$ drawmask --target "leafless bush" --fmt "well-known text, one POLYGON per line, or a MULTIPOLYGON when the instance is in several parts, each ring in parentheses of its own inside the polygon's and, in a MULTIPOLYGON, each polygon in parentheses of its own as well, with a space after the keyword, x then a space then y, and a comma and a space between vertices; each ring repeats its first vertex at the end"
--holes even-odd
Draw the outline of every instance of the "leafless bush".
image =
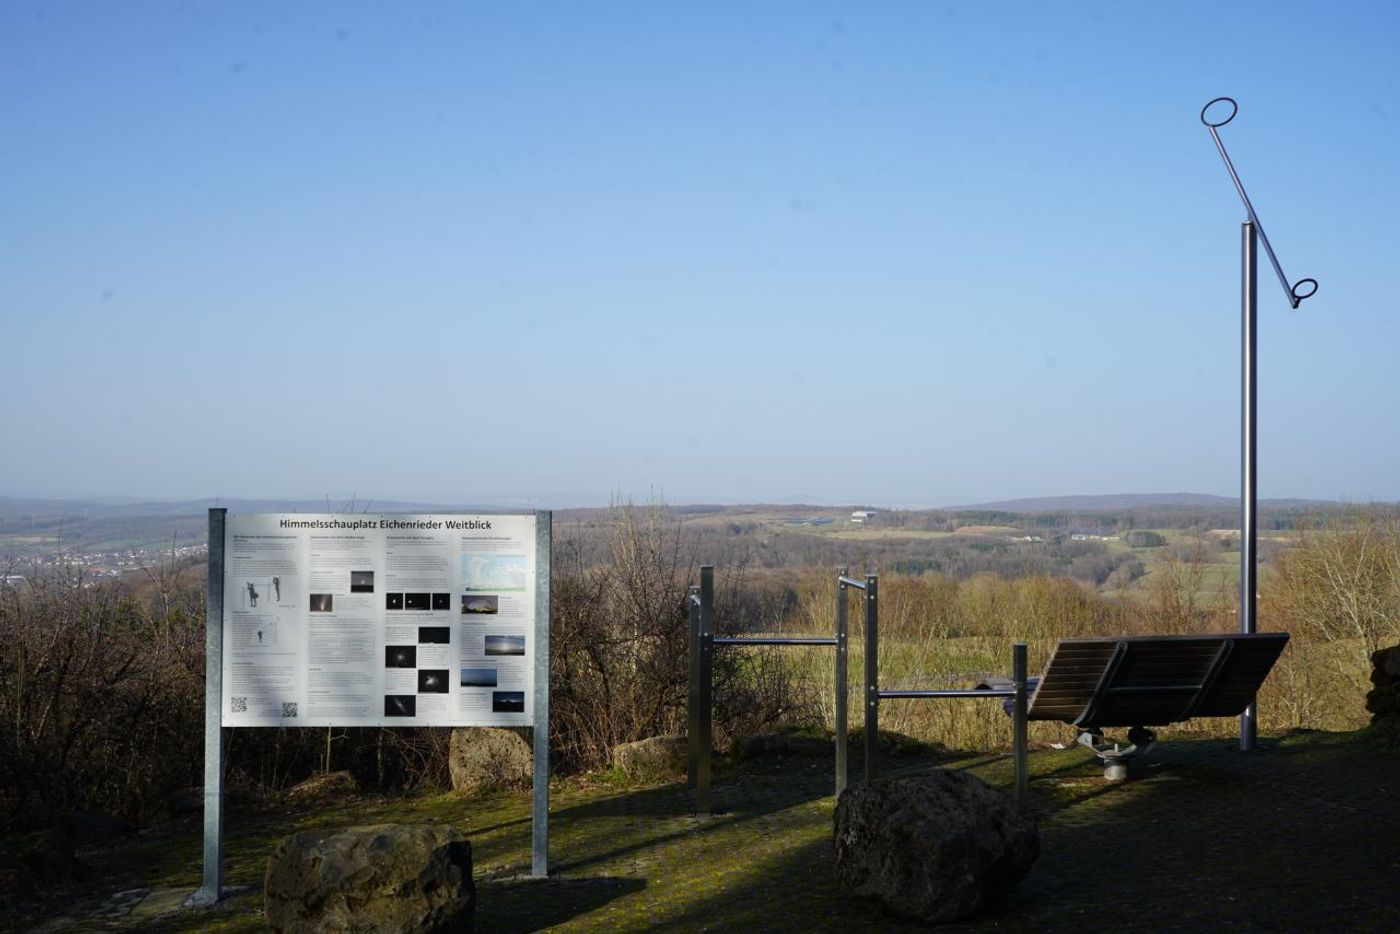
POLYGON ((1400 524, 1393 515, 1361 509, 1343 521, 1335 521, 1319 529, 1305 532, 1299 545, 1278 557, 1275 573, 1265 589, 1264 608, 1271 618, 1294 633, 1328 642, 1353 641, 1364 665, 1376 649, 1400 639, 1400 524))
MULTIPOLYGON (((655 735, 684 732, 686 719, 688 668, 687 587, 698 578, 697 544, 671 512, 659 504, 639 508, 629 504, 614 508, 607 536, 607 562, 589 562, 583 541, 563 533, 555 552, 551 623, 552 740, 564 768, 594 768, 607 766, 613 745, 655 735)), ((745 654, 717 652, 714 666, 716 727, 722 733, 737 735, 788 718, 801 706, 789 668, 764 653, 745 654)), ((763 622, 766 605, 783 599, 744 586, 744 569, 741 563, 722 568, 717 582, 716 626, 750 630, 763 622)))
POLYGON ((188 595, 172 590, 159 610, 144 606, 117 584, 92 585, 76 572, 7 588, 0 597, 0 721, 0 820, 12 830, 42 824, 64 808, 82 806, 137 820, 151 816, 171 789, 196 782, 200 767, 203 626, 195 626, 199 605, 188 595))

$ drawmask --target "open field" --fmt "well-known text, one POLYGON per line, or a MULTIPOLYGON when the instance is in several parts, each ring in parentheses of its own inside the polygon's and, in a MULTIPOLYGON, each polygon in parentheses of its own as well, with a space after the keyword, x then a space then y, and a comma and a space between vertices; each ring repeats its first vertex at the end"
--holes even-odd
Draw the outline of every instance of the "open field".
POLYGON ((957 533, 963 535, 988 537, 992 536, 996 537, 1005 536, 1016 536, 1025 534, 1023 529, 1012 526, 984 525, 967 525, 958 527, 957 533))
POLYGON ((914 530, 906 529, 894 530, 874 528, 858 527, 854 528, 838 528, 833 531, 812 533, 850 541, 898 541, 924 539, 946 539, 960 533, 926 530, 914 530))
MULTIPOLYGON (((586 776, 552 786, 551 879, 529 880, 529 796, 521 792, 468 799, 449 794, 408 798, 357 797, 311 809, 237 804, 226 822, 226 884, 233 894, 212 911, 180 910, 180 900, 200 882, 200 839, 196 820, 170 824, 113 845, 79 851, 90 875, 35 902, 8 904, 0 926, 13 931, 262 931, 262 870, 278 839, 294 831, 393 822, 445 822, 460 827, 472 840, 477 892, 476 930, 497 932, 690 930, 825 931, 920 929, 841 892, 833 883, 831 759, 772 756, 744 762, 722 762, 715 782, 715 816, 698 818, 683 782, 632 787, 605 776, 586 776)), ((1138 780, 1106 785, 1093 758, 1080 749, 1033 752, 1031 794, 1041 827, 1041 856, 1007 901, 982 918, 952 926, 948 930, 1081 931, 1106 919, 1133 929, 1383 930, 1394 924, 1394 894, 1400 887, 1400 846, 1392 832, 1400 821, 1400 799, 1387 792, 1400 770, 1400 751, 1377 748, 1365 735, 1304 732, 1266 739, 1255 753, 1241 755, 1229 741, 1182 740, 1159 746, 1138 780)), ((931 767, 963 768, 1004 789, 1011 783, 1010 761, 1001 754, 941 754, 923 749, 880 762, 881 776, 916 774, 931 767)), ((855 755, 851 775, 859 782, 861 762, 855 755)))

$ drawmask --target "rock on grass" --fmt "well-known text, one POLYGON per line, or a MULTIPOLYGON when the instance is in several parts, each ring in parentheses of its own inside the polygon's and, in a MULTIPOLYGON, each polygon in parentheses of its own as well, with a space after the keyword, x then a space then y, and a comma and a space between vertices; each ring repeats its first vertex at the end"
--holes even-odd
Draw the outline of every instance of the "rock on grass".
POLYGON ((1012 799, 966 772, 939 769, 922 776, 886 779, 850 787, 839 798, 835 819, 835 859, 838 882, 849 892, 875 899, 896 914, 932 923, 948 922, 974 915, 1011 889, 1029 869, 1039 853, 1038 829, 1032 816, 1012 799))
POLYGON ((267 924, 277 932, 355 932, 393 931, 405 934, 438 934, 471 930, 475 899, 470 842, 456 829, 435 825, 406 825, 384 824, 331 832, 303 831, 284 839, 269 859, 265 877, 265 906, 267 924))

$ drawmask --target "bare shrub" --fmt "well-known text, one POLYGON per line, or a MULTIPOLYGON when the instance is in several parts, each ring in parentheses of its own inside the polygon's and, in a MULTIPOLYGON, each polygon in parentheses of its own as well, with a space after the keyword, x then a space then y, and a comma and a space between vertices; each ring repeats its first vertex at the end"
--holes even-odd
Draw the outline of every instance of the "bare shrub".
POLYGON ((1348 516, 1345 522, 1335 520, 1320 529, 1305 532, 1298 546, 1280 555, 1264 593, 1264 607, 1272 619, 1293 633, 1331 643, 1353 641, 1362 664, 1368 663, 1371 652, 1400 639, 1400 526, 1394 516, 1363 509, 1348 516))
POLYGON ((1147 580, 1147 595, 1127 621, 1133 629, 1144 634, 1183 634, 1229 630, 1234 624, 1233 614, 1237 609, 1228 590, 1205 591, 1205 581, 1211 553, 1202 542, 1196 541, 1166 554, 1147 580))
MULTIPOLYGON (((612 746, 656 735, 684 733, 688 698, 687 589, 698 577, 697 541, 686 534, 679 519, 661 504, 639 507, 628 504, 613 508, 604 563, 589 562, 582 538, 561 534, 554 560, 551 639, 553 742, 563 769, 606 767, 612 746)), ((725 650, 714 654, 715 721, 718 733, 741 736, 767 725, 793 720, 809 705, 790 668, 771 653, 725 650)), ((787 601, 781 592, 746 587, 743 563, 724 566, 716 582, 716 630, 754 631, 779 618, 787 601)))
POLYGON ((15 830, 45 823, 64 808, 84 807, 138 820, 150 817, 172 789, 195 782, 201 769, 202 717, 202 633, 191 596, 171 590, 157 612, 141 604, 115 583, 92 584, 76 572, 5 589, 0 600, 0 723, 0 822, 15 830))

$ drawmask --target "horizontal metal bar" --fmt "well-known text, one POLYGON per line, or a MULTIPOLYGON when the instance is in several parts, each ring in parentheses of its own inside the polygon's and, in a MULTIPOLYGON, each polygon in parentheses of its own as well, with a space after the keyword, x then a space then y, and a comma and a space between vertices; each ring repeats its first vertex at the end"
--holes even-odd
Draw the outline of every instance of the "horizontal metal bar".
POLYGON ((843 576, 838 578, 839 585, 842 585, 857 588, 861 590, 867 590, 865 582, 843 576))
POLYGON ((1015 689, 931 689, 927 690, 882 690, 877 693, 880 699, 928 698, 956 698, 973 697, 1006 698, 1015 696, 1015 689))
POLYGON ((813 645, 837 646, 837 639, 833 637, 802 636, 792 637, 724 637, 716 636, 713 640, 713 645, 813 645))

